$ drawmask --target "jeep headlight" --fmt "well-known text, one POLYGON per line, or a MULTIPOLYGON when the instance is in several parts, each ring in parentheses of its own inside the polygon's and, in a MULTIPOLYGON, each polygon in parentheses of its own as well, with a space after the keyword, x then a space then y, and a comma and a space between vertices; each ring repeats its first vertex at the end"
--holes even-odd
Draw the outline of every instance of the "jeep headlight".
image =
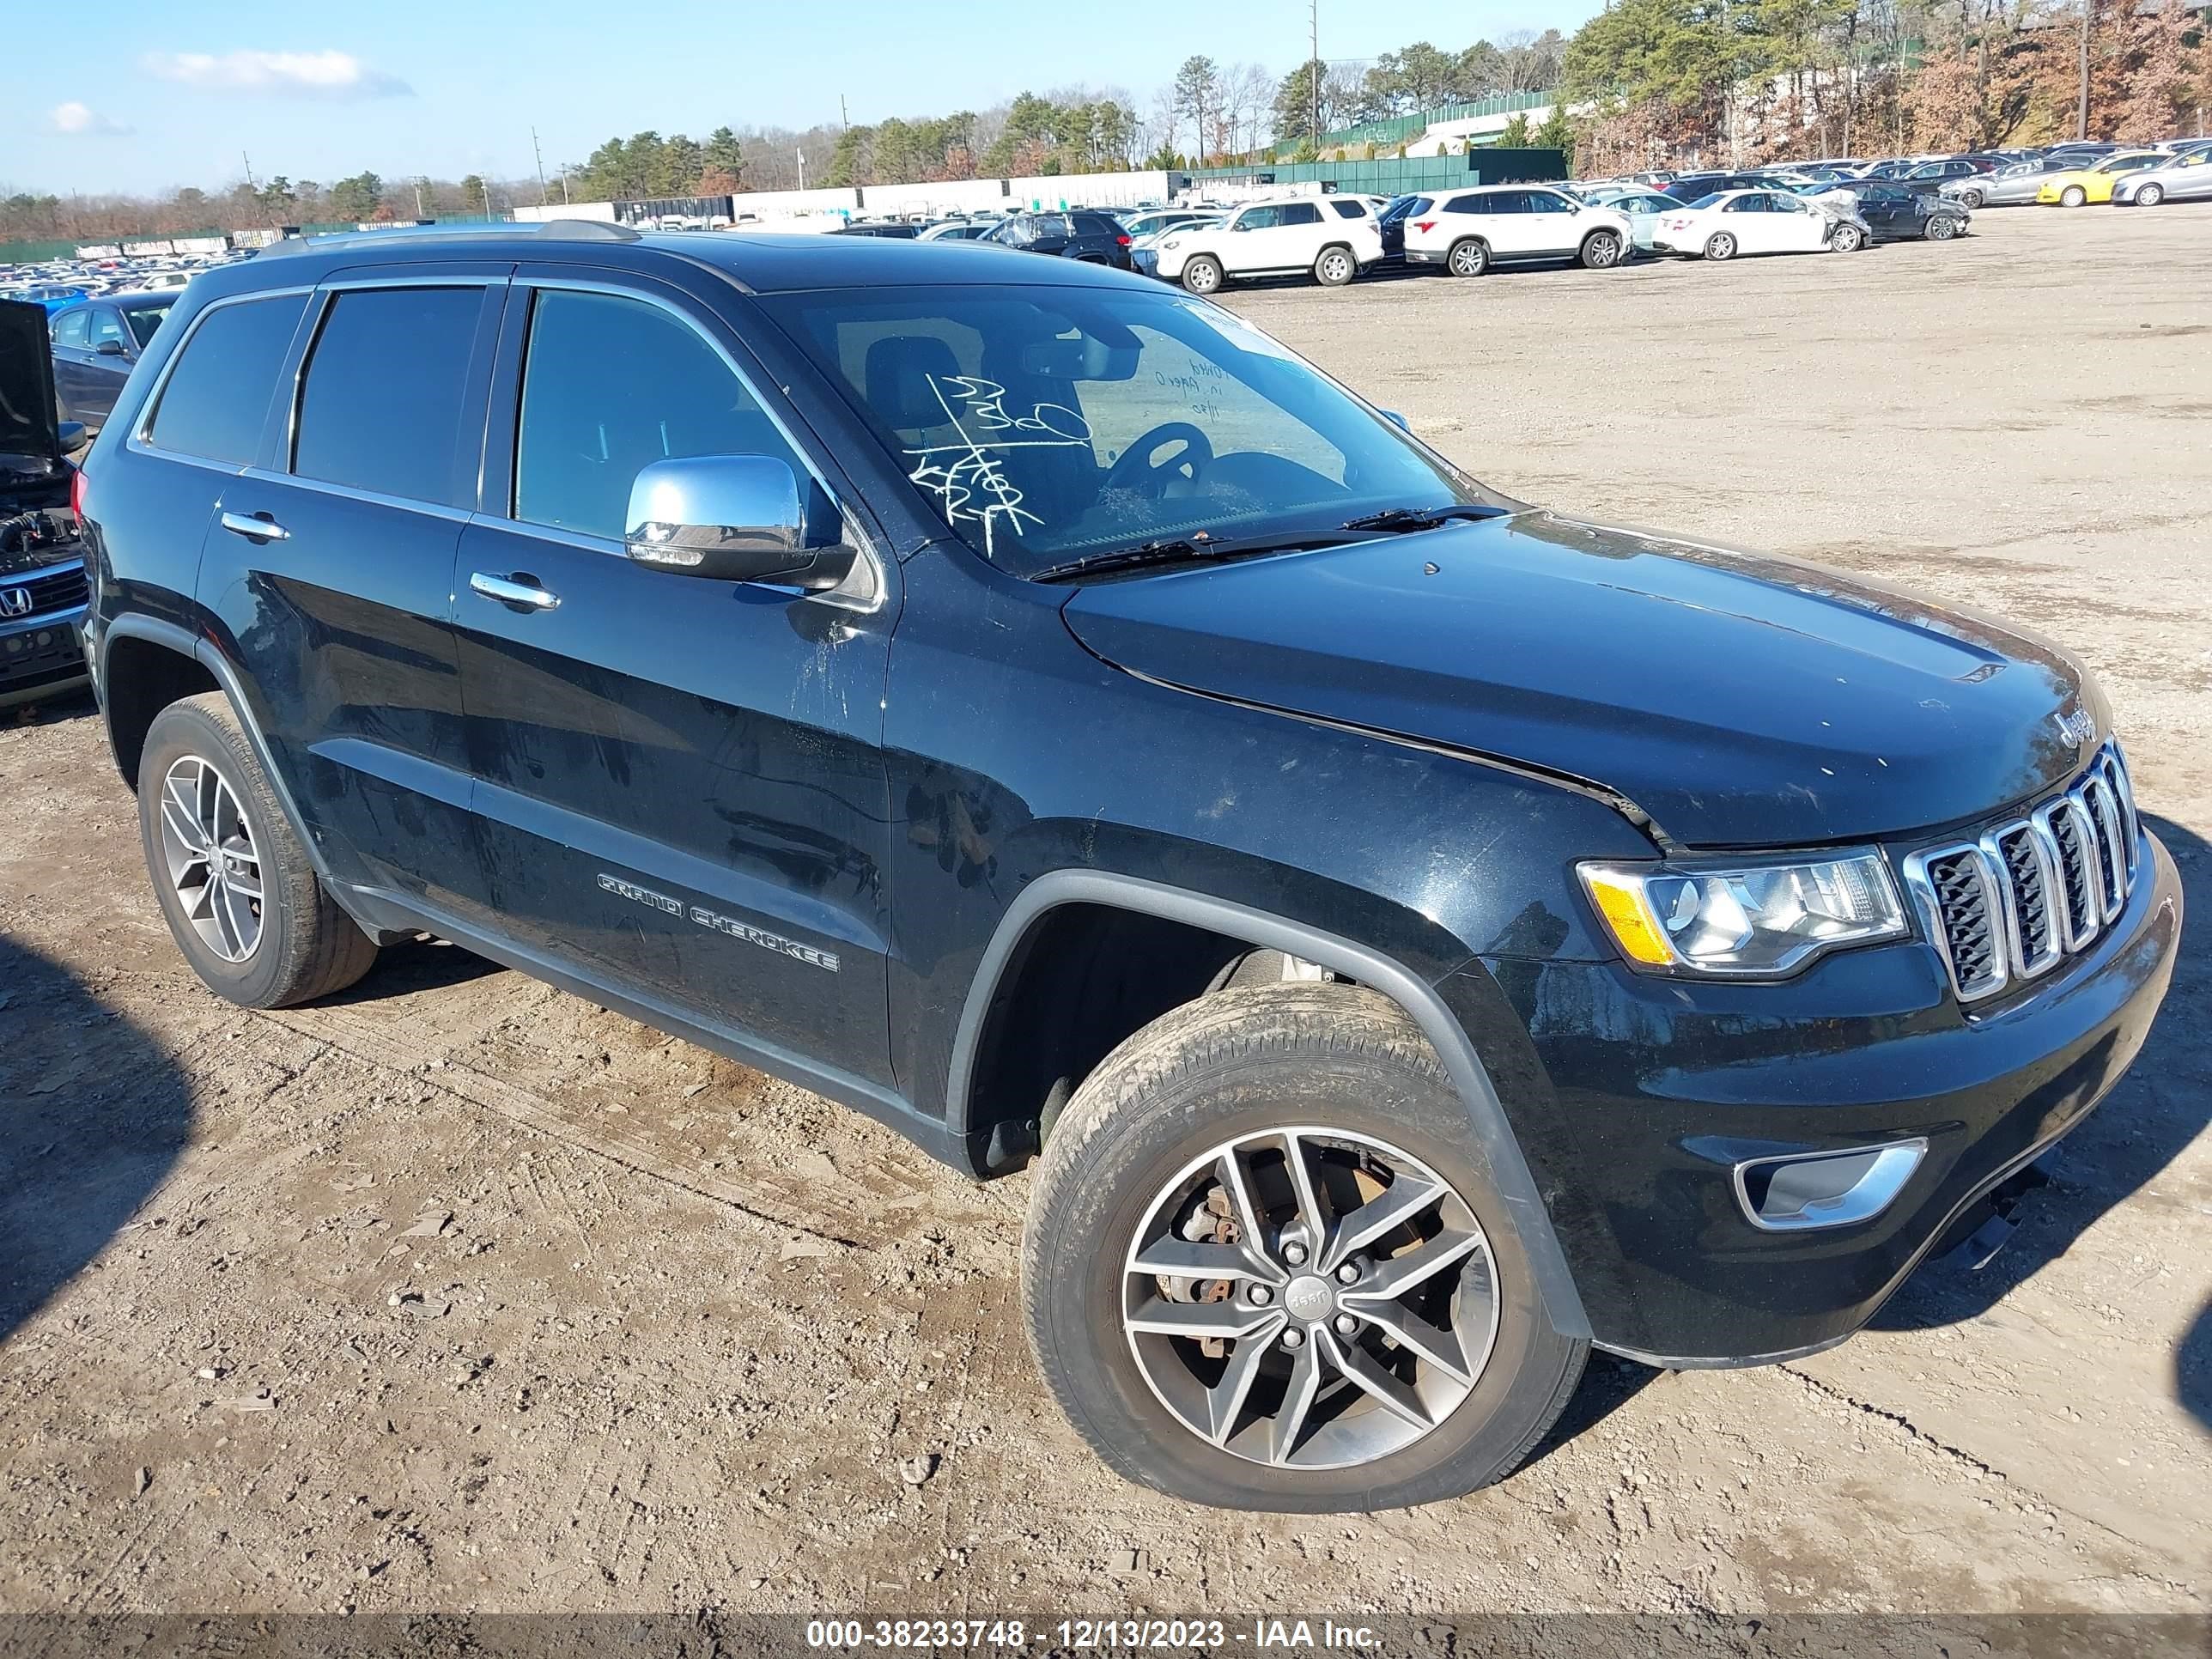
POLYGON ((1616 943, 1632 964, 1647 970, 1723 977, 1779 977, 1831 949, 1903 937, 1910 932, 1897 889, 1884 859, 1874 852, 1854 852, 1821 859, 1697 864, 1586 862, 1577 866, 1586 889, 1616 943))

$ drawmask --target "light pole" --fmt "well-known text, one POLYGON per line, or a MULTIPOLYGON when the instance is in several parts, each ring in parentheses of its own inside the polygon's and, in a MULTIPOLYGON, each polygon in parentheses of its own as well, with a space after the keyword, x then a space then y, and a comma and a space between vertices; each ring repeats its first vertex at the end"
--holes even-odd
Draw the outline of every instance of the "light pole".
POLYGON ((1310 142, 1317 154, 1321 129, 1319 111, 1322 71, 1318 45, 1318 0, 1310 0, 1310 142))
POLYGON ((805 161, 803 148, 796 148, 794 151, 798 164, 799 179, 799 189, 802 191, 805 190, 805 161))

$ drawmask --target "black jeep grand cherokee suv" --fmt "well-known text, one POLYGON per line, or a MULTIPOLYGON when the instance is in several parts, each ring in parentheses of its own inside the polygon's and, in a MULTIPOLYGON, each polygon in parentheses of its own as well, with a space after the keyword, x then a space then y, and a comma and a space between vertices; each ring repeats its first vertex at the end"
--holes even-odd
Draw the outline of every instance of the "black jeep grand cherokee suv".
POLYGON ((2138 821, 2103 698, 2057 649, 2007 627, 1812 567, 1555 516, 1502 500, 1231 312, 1120 274, 963 246, 554 228, 319 240, 200 278, 155 341, 86 468, 96 593, 88 647, 157 890, 180 947, 210 987, 249 1006, 324 996, 360 977, 382 944, 429 932, 871 1113, 979 1176, 1037 1159, 1024 1271, 1029 1330, 1044 1376, 1079 1431, 1127 1476, 1210 1503, 1282 1509, 1387 1508, 1465 1491, 1513 1468, 1562 1409, 1592 1343, 1661 1365, 1735 1365, 1808 1353, 1850 1334, 1988 1192, 2081 1119, 2130 1063, 2167 986, 2182 915, 2173 865, 2138 821))

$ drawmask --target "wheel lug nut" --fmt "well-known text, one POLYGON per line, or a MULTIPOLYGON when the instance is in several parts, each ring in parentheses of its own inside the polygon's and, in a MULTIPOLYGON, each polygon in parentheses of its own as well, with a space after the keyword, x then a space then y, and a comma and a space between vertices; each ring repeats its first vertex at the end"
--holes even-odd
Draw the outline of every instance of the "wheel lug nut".
POLYGON ((1272 1301, 1272 1292, 1269 1287, 1264 1285, 1255 1285, 1249 1288, 1248 1294, 1249 1302, 1255 1306, 1267 1306, 1272 1301))
POLYGON ((1347 1313, 1340 1313, 1334 1322, 1334 1328, 1338 1334, 1348 1336, 1356 1332, 1358 1328, 1358 1322, 1354 1316, 1347 1313))
POLYGON ((1293 1265, 1304 1264, 1307 1256, 1307 1250, 1302 1243, 1293 1241, 1284 1244, 1283 1250, 1285 1259, 1293 1265))
POLYGON ((1340 1283, 1349 1285, 1357 1281, 1359 1277, 1359 1269, 1354 1265, 1348 1262, 1338 1267, 1335 1276, 1340 1283))
POLYGON ((1304 1331, 1293 1327, 1282 1332, 1281 1340, 1282 1344, 1285 1348, 1296 1349, 1303 1346, 1305 1339, 1304 1331))

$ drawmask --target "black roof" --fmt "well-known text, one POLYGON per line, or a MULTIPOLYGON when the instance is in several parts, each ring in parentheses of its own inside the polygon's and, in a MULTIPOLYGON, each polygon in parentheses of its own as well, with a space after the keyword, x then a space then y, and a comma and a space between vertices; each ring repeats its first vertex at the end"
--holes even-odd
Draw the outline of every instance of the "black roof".
POLYGON ((736 231, 638 234, 617 225, 557 221, 544 225, 481 225, 344 234, 284 241, 249 260, 209 273, 201 284, 219 294, 313 284, 337 270, 382 264, 521 261, 653 270, 671 259, 720 272, 744 292, 766 293, 819 289, 905 286, 918 283, 1106 286, 1158 292, 1158 283, 1108 267, 962 240, 920 241, 877 237, 736 231))

